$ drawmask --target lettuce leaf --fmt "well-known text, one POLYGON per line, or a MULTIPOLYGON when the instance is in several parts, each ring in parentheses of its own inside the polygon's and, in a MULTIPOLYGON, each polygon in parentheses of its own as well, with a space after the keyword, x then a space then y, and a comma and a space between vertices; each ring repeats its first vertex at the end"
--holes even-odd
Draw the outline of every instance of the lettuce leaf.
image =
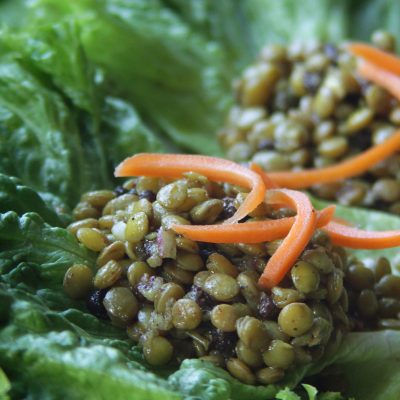
POLYGON ((121 159, 138 151, 161 151, 161 143, 148 127, 144 125, 133 106, 118 98, 105 95, 101 72, 88 62, 81 44, 78 26, 73 21, 37 28, 34 41, 28 33, 12 34, 5 32, 0 33, 0 53, 3 57, 0 62, 0 172, 19 177, 23 183, 44 194, 44 198, 52 204, 59 202, 71 207, 78 201, 81 194, 88 190, 101 187, 109 188, 114 185, 113 168, 121 159), (110 151, 107 143, 111 141, 117 144, 110 151))
POLYGON ((332 375, 339 376, 340 380, 347 386, 347 394, 357 399, 370 400, 382 399, 383 400, 397 400, 400 392, 400 332, 396 331, 386 330, 387 331, 353 333, 346 335, 340 347, 331 352, 328 352, 318 364, 308 371, 308 374, 314 374, 329 366, 332 375))
MULTIPOLYGON (((200 360, 187 360, 179 366, 156 371, 145 364, 138 349, 125 339, 125 332, 87 313, 84 303, 67 299, 62 290, 62 277, 70 264, 79 262, 94 266, 94 255, 84 249, 61 227, 67 221, 52 210, 68 212, 85 190, 114 186, 112 169, 122 158, 140 151, 182 150, 220 155, 215 134, 232 100, 230 82, 265 42, 309 38, 335 41, 351 35, 364 38, 383 21, 398 32, 395 19, 397 3, 380 0, 367 0, 368 7, 358 0, 321 0, 317 8, 312 0, 298 1, 247 0, 242 2, 202 0, 191 2, 180 0, 90 0, 63 2, 54 0, 8 1, 0 2, 0 23, 14 27, 0 31, 0 174, 0 218, 0 366, 0 398, 10 391, 11 398, 49 399, 54 398, 104 398, 229 399, 341 399, 338 393, 319 393, 311 386, 293 389, 308 376, 326 377, 329 382, 338 372, 348 380, 348 394, 362 399, 397 400, 399 391, 399 332, 350 333, 341 345, 318 362, 290 373, 282 386, 255 387, 241 384, 226 372, 200 360)), ((338 206, 338 214, 366 228, 378 229, 399 228, 399 219, 392 216, 338 206)), ((388 250, 381 253, 395 261, 395 251, 388 250)))
POLYGON ((55 226, 62 226, 69 222, 70 218, 65 209, 58 207, 56 212, 51 208, 46 205, 41 196, 29 187, 22 185, 22 183, 19 179, 0 174, 0 213, 4 213, 8 211, 15 211, 19 216, 27 212, 34 212, 40 215, 43 220, 49 224, 55 226))

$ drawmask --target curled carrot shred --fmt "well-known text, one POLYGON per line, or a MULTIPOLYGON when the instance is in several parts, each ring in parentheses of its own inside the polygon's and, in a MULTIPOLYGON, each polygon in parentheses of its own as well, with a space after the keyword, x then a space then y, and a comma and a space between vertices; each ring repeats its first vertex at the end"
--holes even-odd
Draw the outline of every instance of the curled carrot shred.
MULTIPOLYGON (((220 225, 172 225, 172 229, 177 233, 183 235, 187 238, 196 241, 211 243, 258 243, 280 239, 286 236, 295 222, 295 217, 288 217, 275 220, 252 221, 234 225, 218 224, 220 225)), ((319 228, 325 226, 332 220, 336 207, 332 205, 317 212, 317 216, 316 227, 319 228)))
POLYGON ((273 189, 267 192, 266 198, 266 202, 271 204, 276 203, 280 204, 285 203, 295 208, 297 212, 294 222, 288 234, 275 252, 268 261, 264 270, 258 282, 260 286, 265 289, 270 289, 278 284, 284 277, 294 264, 310 240, 315 230, 316 224, 316 213, 309 199, 306 194, 288 189, 273 189))
POLYGON ((369 62, 363 61, 358 65, 357 72, 364 78, 377 84, 385 89, 395 97, 400 100, 400 77, 386 70, 382 69, 374 64, 369 62))
POLYGON ((396 231, 368 231, 345 225, 331 220, 326 226, 322 228, 330 237, 333 244, 349 248, 358 249, 382 249, 400 246, 400 230, 396 231))
MULTIPOLYGON (((372 166, 385 159, 400 150, 400 129, 382 143, 378 144, 358 155, 334 165, 318 169, 311 169, 300 171, 293 171, 271 172, 267 174, 258 167, 253 164, 250 166, 252 170, 260 174, 264 180, 264 176, 281 186, 296 189, 306 188, 316 184, 332 182, 355 176, 367 171, 372 166)), ((399 81, 399 89, 400 87, 400 79, 399 81)))
POLYGON ((379 49, 373 46, 363 43, 354 42, 347 45, 348 51, 354 55, 360 57, 369 62, 374 64, 381 69, 388 70, 386 71, 396 75, 400 75, 400 59, 394 55, 379 49))
POLYGON ((233 216, 225 221, 225 224, 234 223, 245 217, 259 205, 263 201, 266 189, 265 185, 259 175, 247 168, 228 160, 212 157, 200 155, 166 154, 140 153, 128 158, 118 165, 114 173, 116 177, 139 176, 139 175, 156 177, 173 178, 180 178, 182 174, 189 171, 193 171, 204 175, 212 181, 219 182, 226 182, 237 185, 243 186, 251 190, 244 201, 233 216))

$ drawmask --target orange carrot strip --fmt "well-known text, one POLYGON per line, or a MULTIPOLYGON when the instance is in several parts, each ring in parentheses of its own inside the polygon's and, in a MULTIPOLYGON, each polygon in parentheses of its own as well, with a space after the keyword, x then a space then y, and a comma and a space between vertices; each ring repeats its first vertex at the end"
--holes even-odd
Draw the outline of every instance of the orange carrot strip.
POLYGON ((265 289, 270 289, 278 284, 284 277, 296 261, 307 245, 315 230, 316 224, 316 213, 309 199, 306 194, 288 189, 274 189, 267 192, 266 199, 266 203, 288 203, 296 208, 297 212, 294 222, 288 234, 281 244, 269 260, 258 282, 261 287, 265 289))
POLYGON ((268 173, 265 172, 259 165, 252 163, 250 163, 250 169, 260 175, 267 189, 277 188, 279 187, 276 182, 271 179, 268 173))
MULTIPOLYGON (((312 169, 300 171, 291 171, 271 172, 267 174, 269 179, 271 179, 280 186, 296 189, 309 187, 316 184, 332 182, 358 175, 368 170, 374 165, 390 156, 400 150, 400 129, 384 142, 373 147, 356 156, 332 166, 318 169, 312 169)), ((254 171, 260 171, 252 165, 249 167, 254 171)), ((262 177, 264 177, 265 172, 259 172, 262 177)))
MULTIPOLYGON (((217 225, 172 225, 171 227, 176 233, 184 235, 186 238, 197 241, 212 243, 258 243, 275 240, 283 238, 287 235, 295 221, 295 217, 289 217, 276 220, 253 221, 232 225, 221 224, 217 225)), ((331 205, 318 212, 316 226, 318 228, 323 227, 331 221, 335 211, 335 206, 331 205)))
POLYGON ((339 217, 334 217, 330 219, 332 220, 331 221, 335 222, 342 225, 350 227, 354 227, 355 225, 355 224, 343 218, 339 217))
POLYGON ((323 229, 330 237, 333 244, 354 249, 382 249, 400 246, 400 230, 396 231, 367 231, 348 226, 343 225, 334 221, 330 221, 323 229))
POLYGON ((260 176, 256 173, 247 168, 228 160, 212 157, 199 155, 161 154, 142 153, 126 159, 122 163, 117 166, 114 173, 116 177, 137 176, 141 175, 148 176, 171 178, 180 178, 184 172, 193 171, 207 176, 210 180, 218 182, 228 182, 232 184, 243 186, 251 189, 251 191, 233 216, 223 223, 234 223, 245 217, 259 205, 263 201, 266 188, 260 176))
POLYGON ((364 61, 359 64, 357 68, 357 72, 364 78, 373 82, 377 84, 385 89, 398 99, 400 99, 400 77, 392 73, 385 70, 374 64, 369 62, 364 61))
POLYGON ((354 42, 356 43, 351 43, 346 47, 352 54, 360 57, 382 69, 386 70, 386 71, 396 75, 400 75, 400 59, 396 56, 367 44, 354 42))

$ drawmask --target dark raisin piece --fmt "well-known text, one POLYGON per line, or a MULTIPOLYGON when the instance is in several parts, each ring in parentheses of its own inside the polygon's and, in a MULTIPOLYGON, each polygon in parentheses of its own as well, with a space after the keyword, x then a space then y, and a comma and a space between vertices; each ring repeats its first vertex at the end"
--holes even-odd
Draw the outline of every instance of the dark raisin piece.
POLYGON ((204 243, 198 242, 200 250, 199 251, 200 256, 205 260, 213 253, 216 252, 216 246, 212 244, 208 243, 204 243))
POLYGON ((212 340, 210 347, 212 350, 216 350, 221 353, 225 357, 232 357, 235 353, 235 347, 238 340, 236 333, 232 332, 224 332, 218 329, 211 328, 210 332, 212 340))
POLYGON ((108 290, 106 289, 99 289, 101 290, 96 290, 92 292, 87 301, 87 308, 91 314, 95 315, 96 317, 106 319, 107 317, 107 313, 103 303, 104 298, 108 290))
POLYGON ((335 63, 337 62, 339 53, 337 48, 334 44, 330 43, 328 43, 324 45, 324 52, 327 57, 331 62, 335 63))
POLYGON ((144 261, 148 259, 151 255, 157 253, 157 244, 153 241, 148 240, 144 240, 144 242, 138 243, 135 247, 135 251, 137 256, 140 261, 144 261))
POLYGON ((277 306, 275 304, 270 296, 263 292, 260 297, 260 300, 258 306, 257 305, 259 315, 262 320, 270 320, 275 318, 279 314, 279 310, 277 306))
POLYGON ((349 142, 349 146, 352 148, 356 148, 361 150, 365 150, 369 149, 372 145, 372 141, 371 140, 372 136, 370 131, 368 129, 364 129, 355 135, 350 136, 348 140, 349 142))
POLYGON ((274 149, 274 141, 271 139, 263 139, 258 143, 257 148, 259 150, 270 150, 274 149))
POLYGON ((306 72, 304 76, 304 85, 307 91, 311 93, 315 93, 317 90, 321 82, 321 78, 319 74, 310 72, 306 72))
POLYGON ((222 199, 223 203, 223 210, 221 214, 221 218, 223 219, 227 219, 231 217, 235 214, 236 210, 236 208, 234 205, 234 199, 229 197, 225 197, 222 199))
POLYGON ((194 285, 193 284, 190 290, 186 295, 185 297, 193 300, 199 305, 203 312, 204 311, 211 311, 212 309, 216 304, 215 302, 210 295, 209 295, 203 290, 198 286, 194 285))
POLYGON ((127 191, 123 186, 117 186, 114 190, 115 194, 118 196, 120 196, 128 192, 127 191))
POLYGON ((156 194, 153 192, 149 190, 145 190, 139 194, 139 198, 142 199, 146 199, 150 202, 154 202, 156 199, 156 194))

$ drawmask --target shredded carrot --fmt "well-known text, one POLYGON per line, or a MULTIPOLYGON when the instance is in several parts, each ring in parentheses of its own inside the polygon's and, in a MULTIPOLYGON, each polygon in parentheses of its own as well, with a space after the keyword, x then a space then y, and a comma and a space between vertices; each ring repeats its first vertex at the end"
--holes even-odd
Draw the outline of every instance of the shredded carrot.
MULTIPOLYGON (((252 221, 234 225, 218 224, 220 225, 172 225, 171 227, 176 233, 184 235, 187 238, 196 241, 211 243, 258 243, 275 240, 283 238, 287 235, 295 221, 295 217, 288 217, 275 220, 252 221)), ((317 217, 316 227, 319 228, 325 226, 332 220, 336 207, 332 205, 317 212, 317 217)))
POLYGON ((269 174, 266 173, 259 165, 252 163, 250 165, 251 170, 259 174, 261 177, 267 189, 277 188, 279 187, 277 183, 270 178, 269 174))
POLYGON ((397 57, 389 53, 376 48, 370 45, 363 43, 351 43, 346 47, 352 54, 358 56, 382 69, 386 70, 386 71, 396 75, 400 75, 400 59, 397 57))
POLYGON ((395 97, 400 100, 400 77, 386 70, 382 69, 374 64, 369 62, 363 61, 358 65, 357 72, 364 78, 377 84, 385 89, 395 97))
POLYGON ((260 176, 256 173, 247 168, 228 160, 206 156, 198 155, 166 154, 160 154, 142 153, 126 159, 122 163, 117 166, 114 173, 116 177, 137 176, 141 175, 148 176, 171 178, 180 178, 184 172, 193 171, 204 175, 212 181, 219 182, 225 182, 246 187, 252 189, 244 201, 233 216, 223 223, 234 223, 245 217, 259 205, 263 201, 266 188, 260 176))
POLYGON ((331 221, 336 222, 336 223, 350 227, 354 227, 354 223, 350 222, 347 220, 343 218, 339 217, 335 217, 331 218, 331 221))
POLYGON ((379 249, 390 248, 400 246, 400 230, 396 231, 368 231, 359 229, 341 224, 334 221, 331 221, 322 229, 327 232, 331 239, 333 244, 354 249, 379 249))
POLYGON ((265 289, 270 289, 278 284, 282 280, 301 254, 311 238, 315 230, 316 224, 316 213, 309 199, 306 194, 288 189, 274 189, 267 192, 266 199, 266 203, 287 203, 296 208, 297 214, 294 222, 288 234, 275 252, 269 260, 258 282, 261 287, 265 289))
POLYGON ((384 142, 373 147, 356 156, 332 166, 318 169, 312 169, 300 171, 293 171, 271 172, 267 174, 259 169, 253 163, 250 167, 252 170, 259 173, 263 179, 265 175, 279 185, 285 187, 296 189, 305 188, 317 184, 332 182, 358 175, 368 170, 374 165, 390 156, 400 150, 400 129, 384 142))

